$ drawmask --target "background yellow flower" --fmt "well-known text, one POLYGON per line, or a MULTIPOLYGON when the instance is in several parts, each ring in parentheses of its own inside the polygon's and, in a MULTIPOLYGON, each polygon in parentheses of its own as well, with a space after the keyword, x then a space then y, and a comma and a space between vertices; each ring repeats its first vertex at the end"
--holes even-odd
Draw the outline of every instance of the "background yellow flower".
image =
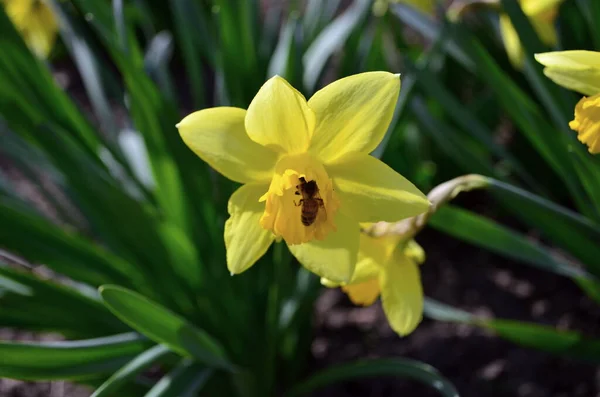
POLYGON ((42 0, 2 0, 7 14, 31 50, 40 58, 45 58, 50 54, 55 42, 58 30, 58 24, 49 6, 42 0))
MULTIPOLYGON (((557 45, 557 35, 554 23, 557 15, 559 5, 564 0, 518 0, 525 14, 529 19, 540 38, 546 45, 553 46, 557 45)), ((516 68, 523 68, 524 56, 523 49, 518 35, 508 15, 504 14, 500 14, 500 28, 503 41, 509 58, 511 62, 516 68)))
POLYGON ((568 124, 572 129, 578 132, 578 140, 588 146, 590 153, 595 154, 600 153, 600 52, 577 50, 573 51, 562 51, 543 53, 535 55, 536 60, 545 66, 544 74, 558 84, 564 87, 591 97, 583 97, 575 107, 575 119, 568 124))

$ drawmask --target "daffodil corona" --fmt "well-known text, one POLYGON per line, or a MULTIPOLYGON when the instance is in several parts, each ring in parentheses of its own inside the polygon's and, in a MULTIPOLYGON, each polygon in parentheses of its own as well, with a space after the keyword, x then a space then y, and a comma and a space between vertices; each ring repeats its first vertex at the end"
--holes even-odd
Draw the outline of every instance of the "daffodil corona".
POLYGON ((337 283, 327 279, 322 279, 322 283, 329 287, 341 287, 353 303, 364 306, 371 305, 381 295, 383 308, 389 323, 393 330, 402 336, 409 334, 415 329, 422 319, 423 305, 423 296, 418 265, 424 261, 425 255, 421 247, 413 240, 401 241, 398 235, 389 235, 381 237, 373 237, 363 234, 360 239, 360 245, 356 270, 351 281, 347 283, 337 283))
POLYGON ((49 6, 42 0, 1 0, 7 14, 33 53, 40 58, 46 58, 52 49, 58 32, 58 26, 55 18, 49 6))
POLYGON ((177 126, 184 142, 200 157, 219 172, 230 179, 244 184, 230 198, 228 208, 230 216, 225 225, 225 241, 228 267, 232 274, 241 273, 250 267, 263 255, 274 240, 283 239, 299 262, 318 275, 339 282, 350 281, 356 264, 360 231, 359 222, 396 221, 425 212, 429 207, 429 201, 414 185, 380 161, 368 154, 380 143, 391 120, 400 88, 400 76, 385 72, 370 72, 352 76, 336 81, 316 93, 308 101, 283 78, 276 76, 268 80, 261 88, 246 110, 232 107, 220 107, 201 110, 184 118, 177 126))
POLYGON ((544 74, 556 83, 564 87, 579 92, 590 97, 583 97, 576 106, 574 120, 569 123, 570 128, 578 132, 578 140, 588 146, 590 153, 595 154, 600 153, 600 52, 577 50, 573 51, 565 51, 536 54, 536 60, 545 66, 544 74))

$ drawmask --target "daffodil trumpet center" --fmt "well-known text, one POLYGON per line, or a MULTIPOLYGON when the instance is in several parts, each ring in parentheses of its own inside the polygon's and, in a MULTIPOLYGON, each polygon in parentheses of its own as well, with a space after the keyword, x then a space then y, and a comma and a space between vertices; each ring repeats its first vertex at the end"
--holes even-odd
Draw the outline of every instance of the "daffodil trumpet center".
POLYGON ((265 229, 271 230, 276 237, 285 239, 286 243, 292 245, 305 243, 315 239, 322 240, 332 231, 336 231, 335 222, 335 216, 339 207, 339 201, 333 189, 333 182, 329 177, 322 163, 307 153, 283 156, 276 165, 274 175, 268 190, 258 201, 265 202, 265 210, 259 224, 265 229))

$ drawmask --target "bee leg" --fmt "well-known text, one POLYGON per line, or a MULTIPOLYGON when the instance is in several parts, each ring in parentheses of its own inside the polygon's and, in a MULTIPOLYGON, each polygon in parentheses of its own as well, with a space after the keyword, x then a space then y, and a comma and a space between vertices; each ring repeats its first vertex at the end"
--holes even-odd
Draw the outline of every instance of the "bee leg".
POLYGON ((296 190, 295 195, 300 195, 300 193, 301 192, 297 191, 296 190))
POLYGON ((297 203, 294 201, 295 206, 299 206, 302 205, 302 204, 304 200, 305 199, 302 199, 298 202, 300 203, 297 203))
POLYGON ((315 199, 319 202, 319 206, 323 208, 324 208, 324 203, 323 199, 319 198, 317 198, 315 199))

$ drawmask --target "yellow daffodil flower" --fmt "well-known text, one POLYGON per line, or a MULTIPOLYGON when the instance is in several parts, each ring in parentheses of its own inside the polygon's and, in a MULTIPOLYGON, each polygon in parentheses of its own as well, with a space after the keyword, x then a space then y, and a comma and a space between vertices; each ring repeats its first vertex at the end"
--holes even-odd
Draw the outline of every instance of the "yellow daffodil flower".
POLYGON ((407 4, 417 9, 426 14, 430 15, 434 13, 435 9, 436 0, 376 0, 373 5, 373 13, 377 16, 381 16, 386 13, 390 3, 400 3, 407 4))
POLYGON ((544 74, 556 83, 564 87, 589 96, 581 99, 576 106, 574 120, 569 123, 570 128, 577 131, 579 141, 587 145, 590 153, 595 154, 600 153, 600 52, 576 50, 543 53, 535 55, 537 61, 544 65, 544 74))
POLYGON ((40 58, 46 58, 52 49, 55 42, 58 30, 58 24, 49 6, 42 0, 2 0, 6 13, 17 29, 32 52, 40 58))
POLYGON ((429 201, 414 185, 379 160, 368 155, 381 141, 392 118, 400 87, 399 76, 385 72, 370 72, 343 78, 316 92, 308 101, 283 78, 276 76, 268 80, 260 89, 246 110, 232 107, 219 107, 200 110, 184 118, 177 126, 184 143, 202 159, 227 178, 244 184, 230 198, 228 208, 230 216, 225 225, 225 240, 228 268, 232 274, 239 274, 249 268, 264 254, 275 239, 283 239, 299 262, 318 275, 340 282, 351 280, 356 263, 360 231, 359 222, 395 221, 422 213, 429 208, 429 201), (310 194, 309 184, 315 194, 310 194))
MULTIPOLYGON (((519 3, 524 13, 529 19, 539 37, 546 45, 553 46, 557 45, 557 32, 554 24, 558 11, 558 7, 563 0, 519 0, 519 3)), ((503 42, 509 58, 512 64, 517 68, 522 68, 524 60, 524 54, 519 37, 511 21, 509 16, 504 13, 500 15, 500 28, 503 42)))
POLYGON ((399 241, 401 237, 394 235, 375 238, 362 234, 360 238, 360 245, 356 269, 352 280, 348 283, 336 283, 325 278, 321 280, 324 285, 330 287, 340 286, 354 304, 365 306, 371 305, 381 295, 383 308, 391 328, 401 336, 405 336, 413 331, 422 320, 423 304, 423 294, 418 266, 425 260, 425 254, 421 247, 413 240, 406 242, 399 241))

